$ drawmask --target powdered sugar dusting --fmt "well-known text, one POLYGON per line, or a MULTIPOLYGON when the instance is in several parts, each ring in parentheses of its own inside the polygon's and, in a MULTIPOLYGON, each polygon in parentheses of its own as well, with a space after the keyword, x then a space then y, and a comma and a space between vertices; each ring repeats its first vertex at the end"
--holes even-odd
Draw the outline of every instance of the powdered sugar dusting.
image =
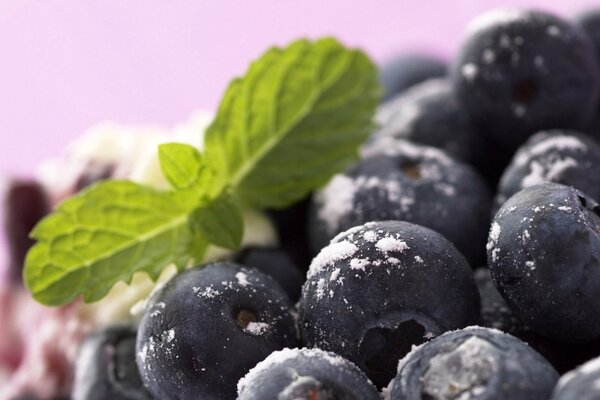
POLYGON ((326 284, 325 279, 321 278, 317 281, 316 296, 318 300, 319 300, 323 298, 325 294, 325 286, 326 284))
POLYGON ((270 324, 262 322, 250 322, 244 329, 244 331, 253 335, 261 335, 267 331, 271 327, 270 324))
POLYGON ((499 256, 500 250, 499 248, 494 248, 492 251, 492 261, 495 262, 497 261, 499 256))
POLYGON ((360 270, 365 271, 366 267, 369 263, 369 261, 365 259, 355 258, 353 258, 350 262, 350 268, 352 269, 356 269, 360 270))
POLYGON ((357 187, 353 179, 347 176, 339 174, 333 177, 331 181, 324 187, 322 191, 317 192, 316 197, 316 201, 322 205, 318 215, 326 224, 330 232, 334 231, 337 227, 341 217, 349 213, 353 207, 354 198, 357 187))
POLYGON ((336 281, 338 278, 341 270, 339 268, 335 268, 330 277, 330 281, 336 281))
POLYGON ((203 288, 199 287, 192 287, 193 292, 199 297, 209 298, 213 298, 221 294, 220 292, 212 287, 207 287, 203 288))
POLYGON ((405 241, 391 237, 385 237, 381 239, 376 243, 376 248, 380 251, 385 253, 394 251, 395 252, 402 252, 410 248, 405 241))
POLYGON ((398 258, 394 257, 390 257, 386 259, 389 264, 396 265, 400 264, 400 260, 398 258))
POLYGON ((250 283, 247 279, 247 275, 246 274, 242 272, 239 272, 235 274, 235 276, 237 280, 239 285, 243 287, 250 285, 250 283))
POLYGON ((474 81, 478 74, 478 69, 476 65, 472 63, 468 63, 464 65, 463 65, 461 69, 461 72, 463 76, 468 82, 474 81))
POLYGON ((169 343, 173 341, 175 337, 175 331, 174 329, 170 329, 167 333, 166 338, 167 342, 169 343))
POLYGON ((491 228, 489 234, 489 240, 486 246, 488 250, 492 249, 497 243, 499 239, 501 231, 501 227, 498 223, 494 221, 491 226, 491 228))
POLYGON ((364 232, 363 237, 364 240, 368 242, 375 242, 377 239, 377 233, 371 230, 367 230, 369 231, 364 232))
POLYGON ((246 387, 252 386, 262 376, 270 375, 272 369, 278 365, 294 359, 318 359, 327 362, 332 368, 339 369, 355 369, 355 367, 339 355, 316 348, 312 349, 305 348, 299 349, 293 349, 285 348, 281 350, 273 352, 264 360, 260 362, 243 377, 239 381, 237 385, 238 395, 242 393, 246 387))
POLYGON ((394 179, 382 179, 381 177, 360 175, 355 177, 349 177, 345 175, 336 175, 324 189, 317 193, 315 200, 320 205, 318 213, 319 218, 324 221, 327 232, 331 235, 338 231, 340 226, 340 222, 343 217, 352 213, 356 194, 363 190, 374 189, 378 189, 383 191, 387 197, 388 201, 392 203, 399 203, 402 210, 407 211, 410 206, 415 203, 414 194, 411 190, 404 191, 399 182, 394 179))
POLYGON ((548 181, 554 181, 559 179, 568 169, 579 166, 576 160, 570 157, 565 157, 567 158, 557 160, 553 162, 549 161, 545 165, 537 161, 532 161, 530 164, 530 173, 523 178, 521 182, 521 187, 523 188, 533 186, 548 181))
POLYGON ((562 135, 555 135, 545 139, 534 145, 531 148, 524 151, 520 151, 515 158, 515 164, 518 166, 523 166, 533 157, 543 155, 553 151, 566 150, 587 152, 588 148, 587 145, 578 138, 574 136, 562 135))
POLYGON ((321 271, 328 265, 332 265, 337 261, 352 257, 358 250, 357 246, 348 240, 344 240, 339 242, 333 242, 321 250, 317 256, 313 260, 310 266, 307 276, 309 278, 321 271))

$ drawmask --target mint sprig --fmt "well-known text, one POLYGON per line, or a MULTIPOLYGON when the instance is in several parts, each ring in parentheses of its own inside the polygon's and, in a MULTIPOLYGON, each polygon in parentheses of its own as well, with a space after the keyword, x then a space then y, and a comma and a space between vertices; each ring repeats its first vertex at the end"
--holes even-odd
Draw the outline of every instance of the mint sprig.
POLYGON ((333 38, 314 41, 300 40, 283 49, 273 48, 252 64, 244 77, 233 80, 224 96, 215 119, 206 132, 204 155, 193 147, 181 144, 160 145, 159 152, 160 167, 173 190, 161 191, 127 181, 108 181, 99 183, 63 202, 55 212, 40 222, 30 235, 38 241, 27 254, 24 271, 25 284, 39 302, 49 305, 62 305, 82 293, 85 302, 99 301, 117 281, 129 282, 134 272, 145 271, 155 280, 166 265, 175 264, 180 268, 201 261, 208 244, 229 248, 239 248, 244 230, 241 207, 286 207, 325 183, 336 173, 357 157, 358 146, 370 133, 380 90, 375 66, 363 52, 344 47, 333 38))
POLYGON ((66 303, 82 292, 87 303, 101 299, 117 281, 129 282, 134 271, 145 271, 155 280, 164 267, 173 263, 182 268, 192 261, 190 254, 201 255, 206 245, 200 236, 188 229, 188 219, 192 205, 176 193, 162 192, 127 181, 107 181, 96 185, 63 202, 54 213, 44 219, 34 229, 30 235, 38 241, 27 254, 24 272, 25 283, 36 299, 45 305, 60 305, 66 303))
POLYGON ((376 71, 372 63, 363 52, 345 49, 336 40, 328 38, 313 43, 302 39, 283 49, 272 48, 258 61, 252 64, 245 77, 232 82, 226 92, 214 122, 207 130, 205 148, 206 160, 218 174, 221 185, 230 185, 244 203, 261 208, 267 207, 282 208, 300 199, 316 188, 324 184, 356 156, 358 147, 372 128, 372 116, 378 101, 379 90, 376 71))

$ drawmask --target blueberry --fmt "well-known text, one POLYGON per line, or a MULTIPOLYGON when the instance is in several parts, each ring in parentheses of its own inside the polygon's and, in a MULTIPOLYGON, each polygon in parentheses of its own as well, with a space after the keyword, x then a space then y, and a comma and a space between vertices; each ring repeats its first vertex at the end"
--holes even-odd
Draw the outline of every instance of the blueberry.
POLYGON ((553 367, 560 373, 564 373, 593 358, 600 355, 600 340, 592 343, 576 344, 568 344, 557 342, 545 337, 534 331, 516 316, 502 297, 493 283, 489 268, 479 268, 475 273, 475 278, 481 298, 482 322, 483 326, 497 329, 516 337, 528 344, 550 362, 553 367))
POLYGON ((325 246, 337 233, 369 221, 386 220, 402 220, 425 226, 442 234, 460 250, 474 266, 483 260, 486 231, 489 225, 491 202, 491 196, 484 182, 472 167, 454 160, 438 149, 417 145, 391 138, 380 138, 365 150, 365 159, 344 173, 334 177, 325 188, 316 193, 310 216, 311 244, 315 252, 325 246))
POLYGON ((311 259, 311 254, 309 246, 307 230, 307 223, 308 207, 310 203, 310 196, 307 197, 289 207, 279 210, 267 210, 267 213, 275 225, 282 249, 286 251, 297 265, 306 271, 311 259))
POLYGON ((383 65, 380 70, 380 80, 384 90, 383 101, 387 101, 396 95, 417 84, 431 78, 440 77, 447 75, 447 68, 446 63, 436 57, 423 54, 405 54, 396 57, 383 65))
POLYGON ((508 200, 496 214, 491 227, 487 246, 489 267, 495 284, 515 314, 534 330, 552 339, 567 342, 582 342, 600 338, 600 227, 600 208, 594 200, 574 188, 554 183, 545 183, 521 190, 508 200))
POLYGON ((418 400, 422 399, 435 400, 455 399, 518 400, 547 400, 559 375, 544 358, 520 340, 496 330, 478 327, 470 327, 459 331, 449 332, 417 348, 407 355, 398 365, 398 374, 386 390, 388 400, 418 400))
POLYGON ((475 271, 474 278, 479 290, 481 302, 482 325, 486 327, 497 329, 518 337, 515 333, 527 329, 522 321, 516 317, 495 286, 492 280, 490 270, 486 268, 479 268, 475 271))
POLYGON ((246 269, 234 263, 222 262, 186 271, 176 276, 154 295, 139 327, 136 351, 138 364, 143 382, 153 396, 162 399, 235 399, 235 387, 237 382, 247 371, 274 351, 289 347, 295 347, 298 343, 292 305, 284 292, 272 278, 255 269, 246 269))
POLYGON ((596 8, 580 13, 575 19, 576 23, 580 26, 590 39, 594 47, 597 60, 600 66, 600 9, 596 8))
POLYGON ((551 400, 596 400, 600 398, 600 385, 597 383, 600 382, 600 357, 586 363, 573 371, 570 372, 561 377, 552 393, 551 400))
POLYGON ((598 142, 600 142, 600 110, 599 110, 589 123, 586 126, 582 131, 589 136, 598 142))
POLYGON ((318 349, 285 349, 273 353, 249 372, 238 384, 238 400, 263 400, 267 399, 290 400, 308 399, 323 400, 381 400, 380 395, 361 370, 349 361, 336 354, 318 349))
POLYGON ((482 137, 473 129, 469 118, 457 102, 452 91, 451 82, 447 79, 430 79, 413 87, 380 107, 377 116, 378 121, 382 128, 373 136, 391 136, 408 140, 415 143, 436 147, 459 159, 472 163, 477 161, 482 152, 482 137))
POLYGON ((596 109, 599 87, 599 69, 591 42, 581 29, 567 21, 546 12, 521 9, 494 10, 475 19, 468 28, 468 34, 451 68, 451 74, 459 101, 482 129, 500 142, 515 147, 524 142, 531 134, 544 129, 570 128, 577 129, 589 121, 596 109))
POLYGON ((385 385, 395 376, 397 362, 411 347, 448 330, 460 328, 479 322, 479 298, 469 265, 464 258, 449 241, 434 231, 411 223, 399 221, 382 221, 355 227, 339 235, 315 257, 310 267, 298 307, 303 338, 307 346, 320 348, 340 354, 360 367, 379 388, 385 385))
POLYGON ((72 393, 73 400, 103 400, 107 399, 118 400, 145 400, 151 398, 142 385, 135 359, 136 330, 128 326, 111 326, 90 334, 81 344, 75 366, 75 375, 72 393))
POLYGON ((495 200, 496 210, 510 197, 520 190, 547 181, 572 186, 584 192, 593 198, 600 199, 600 145, 590 138, 586 136, 573 131, 555 131, 540 132, 529 139, 517 152, 501 178, 495 200))
POLYGON ((46 193, 43 187, 35 181, 17 180, 9 182, 5 192, 3 216, 5 234, 10 256, 10 276, 16 282, 21 282, 22 278, 21 273, 25 256, 27 252, 34 242, 29 236, 31 229, 50 211, 50 203, 46 193))
POLYGON ((300 270, 294 263, 286 252, 278 248, 246 248, 235 256, 234 262, 244 265, 248 267, 255 268, 275 279, 284 290, 292 302, 297 302, 300 296, 301 288, 304 281, 304 277, 300 270))

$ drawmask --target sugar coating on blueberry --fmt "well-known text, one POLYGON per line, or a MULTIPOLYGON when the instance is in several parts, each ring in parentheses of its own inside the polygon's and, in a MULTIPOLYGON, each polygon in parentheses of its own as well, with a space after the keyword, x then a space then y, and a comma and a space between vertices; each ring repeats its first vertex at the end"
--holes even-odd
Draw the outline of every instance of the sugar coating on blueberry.
POLYGON ((431 147, 415 145, 405 141, 387 137, 382 137, 367 146, 363 151, 364 159, 345 173, 337 175, 321 190, 315 194, 310 216, 310 228, 312 246, 315 252, 324 247, 337 233, 369 221, 394 219, 416 223, 438 231, 454 243, 470 262, 477 264, 482 260, 485 234, 489 221, 490 195, 485 183, 471 167, 454 160, 442 151, 431 147))
POLYGON ((493 329, 477 327, 469 327, 464 329, 446 333, 420 346, 416 347, 399 362, 397 375, 384 391, 384 398, 388 400, 415 400, 424 398, 432 400, 463 399, 505 399, 540 400, 547 399, 558 377, 557 373, 545 359, 523 342, 516 338, 493 329))
POLYGON ((503 174, 498 187, 498 193, 495 199, 495 205, 498 209, 506 200, 521 189, 545 182, 554 182, 574 187, 585 192, 593 198, 600 198, 600 146, 590 138, 574 131, 555 131, 540 132, 529 139, 516 153, 513 159, 503 174))
POLYGON ((232 398, 235 393, 235 384, 251 367, 274 351, 286 347, 294 347, 298 342, 292 304, 279 285, 271 278, 255 269, 247 269, 234 263, 222 262, 186 271, 176 276, 154 295, 146 312, 140 323, 137 344, 137 360, 143 382, 155 398, 168 398, 177 392, 177 399, 191 399, 201 397, 205 399, 232 398))
POLYGON ((555 340, 567 342, 581 342, 600 338, 600 300, 597 295, 600 288, 600 208, 596 202, 585 194, 571 187, 553 183, 545 183, 524 189, 513 196, 500 208, 493 221, 488 243, 488 263, 494 282, 515 314, 534 330, 555 340))
POLYGON ((450 242, 434 231, 411 223, 398 221, 381 221, 354 227, 338 235, 316 256, 311 264, 298 306, 301 331, 306 345, 336 352, 358 365, 377 386, 382 387, 394 376, 397 361, 414 345, 447 331, 479 322, 479 298, 468 263, 450 242))
POLYGON ((360 369, 349 361, 334 353, 316 349, 301 348, 303 349, 285 349, 274 352, 248 372, 238 383, 238 400, 259 400, 268 398, 291 399, 368 399, 376 400, 380 398, 376 389, 360 369))

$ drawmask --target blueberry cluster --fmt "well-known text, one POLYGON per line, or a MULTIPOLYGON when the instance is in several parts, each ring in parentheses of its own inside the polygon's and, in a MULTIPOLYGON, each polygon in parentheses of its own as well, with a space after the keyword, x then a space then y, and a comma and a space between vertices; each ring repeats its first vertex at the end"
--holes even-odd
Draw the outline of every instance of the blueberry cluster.
POLYGON ((143 399, 270 400, 449 399, 600 399, 600 159, 600 13, 589 12, 571 21, 539 10, 513 9, 488 12, 471 23, 462 47, 451 64, 423 55, 405 55, 381 69, 386 93, 377 117, 380 125, 361 150, 361 159, 307 199, 287 210, 270 211, 281 238, 280 248, 247 248, 228 260, 195 267, 175 276, 151 296, 137 330, 116 326, 90 336, 79 351, 73 399, 143 399))

